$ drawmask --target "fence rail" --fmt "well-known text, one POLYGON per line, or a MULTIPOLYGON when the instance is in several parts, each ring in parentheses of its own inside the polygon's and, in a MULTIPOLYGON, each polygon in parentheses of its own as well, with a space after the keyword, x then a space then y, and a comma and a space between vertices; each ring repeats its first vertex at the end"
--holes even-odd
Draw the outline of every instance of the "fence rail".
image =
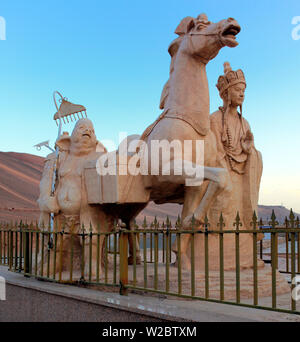
POLYGON ((123 296, 131 290, 156 293, 162 295, 196 299, 299 314, 297 306, 297 291, 300 281, 300 225, 292 211, 282 227, 277 223, 274 211, 269 222, 258 221, 254 212, 250 229, 243 229, 238 214, 231 230, 226 228, 221 214, 218 226, 211 228, 207 218, 201 228, 197 227, 193 220, 189 229, 183 229, 180 216, 173 226, 168 217, 165 223, 159 224, 157 220, 148 225, 146 221, 140 226, 136 225, 131 231, 115 224, 110 231, 103 231, 100 226, 96 229, 83 227, 79 229, 62 227, 56 227, 52 233, 49 229, 41 229, 35 224, 0 224, 0 265, 5 265, 12 271, 21 273, 25 276, 56 282, 70 284, 101 285, 116 287, 123 296), (248 251, 243 250, 243 240, 251 241, 251 267, 244 268, 243 259, 248 251), (186 268, 186 255, 191 264, 186 268), (262 232, 266 238, 260 240, 262 232), (129 246, 131 255, 128 260, 129 246))

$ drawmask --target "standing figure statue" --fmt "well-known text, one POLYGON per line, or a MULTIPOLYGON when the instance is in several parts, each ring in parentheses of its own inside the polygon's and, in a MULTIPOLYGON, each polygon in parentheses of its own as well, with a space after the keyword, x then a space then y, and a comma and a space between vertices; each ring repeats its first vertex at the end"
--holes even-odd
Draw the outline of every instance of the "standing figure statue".
MULTIPOLYGON (((65 233, 72 232, 76 234, 81 232, 83 225, 88 233, 91 226, 94 232, 97 232, 98 226, 103 231, 112 227, 113 223, 112 217, 104 212, 99 206, 92 206, 88 204, 85 182, 85 178, 84 167, 88 161, 96 160, 100 157, 102 153, 106 153, 106 149, 96 138, 92 122, 88 119, 80 119, 75 126, 71 136, 64 132, 55 144, 59 147, 59 154, 57 164, 57 178, 54 196, 50 196, 51 190, 51 184, 55 163, 55 153, 52 154, 47 157, 42 178, 40 185, 40 196, 38 200, 39 206, 41 211, 39 223, 40 227, 44 226, 47 230, 50 220, 50 213, 55 213, 54 227, 57 227, 60 232, 63 228, 65 233)), ((67 270, 70 264, 71 237, 69 234, 65 234, 63 242, 62 271, 67 270)), ((74 271, 79 271, 81 263, 81 240, 79 236, 75 235, 73 237, 74 258, 73 263, 74 271)), ((94 236, 93 243, 93 263, 96 259, 96 239, 94 236)), ((100 247, 102 246, 104 237, 101 235, 100 247)), ((95 265, 93 265, 93 275, 96 271, 95 265)), ((56 271, 58 271, 59 264, 57 261, 56 271)), ((60 247, 59 245, 56 250, 59 254, 60 247)), ((84 250, 88 253, 88 247, 84 250)))
POLYGON ((218 80, 217 86, 220 96, 223 101, 223 106, 210 116, 211 129, 215 135, 217 143, 217 159, 219 166, 228 170, 229 176, 229 184, 225 190, 217 196, 210 209, 209 214, 210 221, 215 227, 219 219, 221 211, 228 228, 232 228, 238 211, 243 227, 251 229, 250 224, 255 210, 257 214, 259 190, 262 173, 262 157, 260 152, 255 149, 254 140, 249 124, 242 114, 242 107, 245 97, 246 81, 242 70, 233 71, 227 61, 224 65, 224 75, 220 76, 218 80))
MULTIPOLYGON (((246 83, 244 74, 242 70, 233 71, 227 61, 224 65, 224 75, 219 77, 217 86, 224 105, 210 116, 210 127, 216 139, 217 147, 217 166, 228 171, 228 183, 224 190, 218 194, 211 203, 207 213, 210 230, 219 230, 220 213, 222 213, 225 225, 223 229, 232 230, 238 229, 234 224, 238 213, 241 222, 240 230, 252 229, 251 225, 254 211, 257 213, 259 190, 262 173, 262 157, 260 152, 255 148, 253 135, 248 122, 242 115, 242 107, 245 96, 246 83)), ((240 270, 253 267, 253 238, 251 234, 242 233, 239 240, 240 258, 240 270)), ((234 270, 236 254, 235 249, 235 234, 224 234, 224 270, 234 270)), ((219 243, 219 234, 210 234, 208 246, 209 254, 209 270, 220 270, 219 243)), ((195 250, 195 266, 197 270, 205 270, 204 239, 203 234, 196 235, 195 242, 197 246, 204 246, 195 250)), ((182 241, 189 255, 190 252, 188 234, 182 241)), ((258 259, 258 267, 264 267, 263 261, 258 259)), ((258 234, 258 239, 262 239, 262 234, 258 234)))

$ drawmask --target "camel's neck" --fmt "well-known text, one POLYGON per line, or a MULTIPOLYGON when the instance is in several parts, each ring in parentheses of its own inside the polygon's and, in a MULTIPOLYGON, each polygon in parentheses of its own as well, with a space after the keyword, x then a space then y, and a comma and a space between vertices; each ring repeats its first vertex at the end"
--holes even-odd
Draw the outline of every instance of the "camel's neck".
POLYGON ((174 109, 181 112, 181 114, 186 114, 183 112, 201 112, 201 116, 209 116, 209 92, 205 66, 202 62, 188 54, 179 51, 176 58, 173 72, 170 79, 170 90, 167 102, 165 108, 174 109))

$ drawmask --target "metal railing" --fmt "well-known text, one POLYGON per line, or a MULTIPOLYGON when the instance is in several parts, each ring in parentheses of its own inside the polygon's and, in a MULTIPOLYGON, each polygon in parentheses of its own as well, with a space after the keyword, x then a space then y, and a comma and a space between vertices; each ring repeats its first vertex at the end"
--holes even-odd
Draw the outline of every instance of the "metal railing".
POLYGON ((283 226, 277 223, 274 211, 268 224, 269 228, 265 227, 266 222, 259 221, 254 213, 251 224, 251 229, 243 229, 238 213, 231 229, 226 228, 222 213, 217 227, 210 227, 207 217, 201 228, 196 227, 194 219, 189 230, 183 229, 180 216, 173 226, 168 218, 161 225, 156 219, 149 225, 145 219, 141 226, 136 225, 131 231, 115 224, 110 231, 104 232, 99 226, 97 229, 81 227, 79 231, 57 226, 52 233, 49 229, 40 229, 37 225, 21 223, 15 225, 7 224, 0 225, 0 264, 8 266, 9 270, 21 273, 28 277, 69 284, 98 285, 117 287, 122 295, 127 295, 130 290, 156 293, 160 295, 188 298, 300 314, 297 307, 297 296, 293 295, 297 290, 297 275, 300 275, 300 223, 292 211, 283 226), (250 237, 252 246, 251 268, 243 269, 241 244, 245 236, 250 237), (190 269, 185 268, 182 258, 182 244, 188 239, 188 249, 184 252, 189 255, 190 269), (211 242, 214 238, 218 263, 218 268, 211 268, 211 242), (233 258, 231 268, 226 263, 229 236, 230 237, 233 258), (195 256, 202 250, 202 267, 199 271, 199 261, 195 256), (128 263, 129 241, 139 241, 131 244, 131 264, 128 263), (282 291, 281 286, 289 286, 288 291, 282 291), (261 232, 265 234, 265 240, 260 240, 261 232), (262 271, 261 260, 266 263, 262 271))

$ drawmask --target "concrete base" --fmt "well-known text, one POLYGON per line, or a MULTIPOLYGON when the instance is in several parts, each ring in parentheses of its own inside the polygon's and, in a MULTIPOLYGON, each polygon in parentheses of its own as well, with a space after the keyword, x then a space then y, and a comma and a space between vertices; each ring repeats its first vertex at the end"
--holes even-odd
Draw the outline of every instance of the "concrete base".
POLYGON ((165 322, 169 321, 192 322, 228 322, 289 321, 300 322, 300 316, 268 311, 193 300, 188 301, 132 294, 128 296, 121 296, 117 293, 106 292, 72 286, 40 281, 7 271, 7 267, 0 267, 0 275, 6 279, 6 290, 7 300, 0 302, 0 322, 7 322, 78 322, 165 322))

